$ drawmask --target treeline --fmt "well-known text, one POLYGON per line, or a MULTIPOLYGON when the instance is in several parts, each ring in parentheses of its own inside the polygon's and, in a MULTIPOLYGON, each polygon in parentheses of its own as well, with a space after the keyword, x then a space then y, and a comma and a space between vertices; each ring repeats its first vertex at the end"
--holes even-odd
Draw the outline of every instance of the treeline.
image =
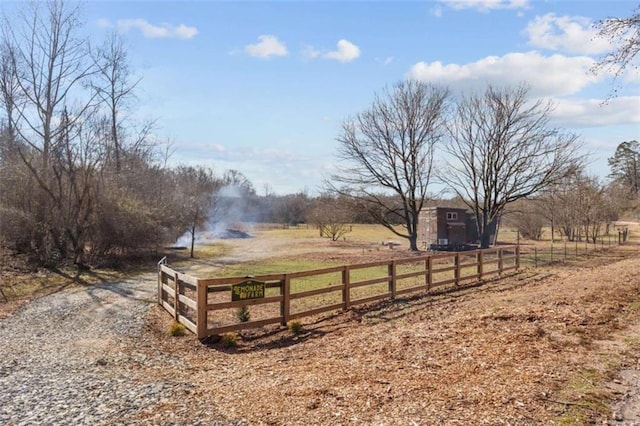
MULTIPOLYGON (((390 128, 405 128, 408 120, 417 132, 394 132, 426 135, 412 145, 400 140, 400 159, 373 150, 386 135, 378 135, 366 146, 348 121, 341 139, 348 148, 344 155, 352 160, 352 152, 361 153, 364 163, 370 158, 391 158, 362 175, 363 168, 351 167, 337 180, 334 192, 312 197, 305 193, 284 195, 258 194, 250 181, 237 170, 216 171, 200 166, 168 166, 171 147, 156 134, 153 120, 140 120, 133 113, 139 79, 130 68, 124 41, 115 33, 98 43, 83 36, 79 5, 55 1, 23 3, 13 16, 3 16, 0 32, 0 242, 47 265, 98 263, 104 259, 157 249, 187 235, 193 243, 202 230, 248 221, 288 224, 311 223, 318 227, 319 235, 336 240, 349 231, 349 223, 380 223, 393 229, 395 224, 403 224, 409 232, 403 234, 415 247, 418 212, 425 202, 435 143, 448 134, 457 143, 447 152, 461 159, 460 168, 446 173, 463 205, 470 206, 469 198, 476 197, 476 216, 489 223, 511 202, 510 216, 523 235, 540 238, 543 222, 570 238, 597 238, 601 223, 607 223, 638 199, 638 142, 624 142, 610 161, 613 179, 607 186, 578 172, 565 176, 562 157, 553 161, 567 179, 559 185, 530 185, 535 167, 524 167, 526 160, 540 153, 539 145, 528 149, 518 137, 496 145, 493 137, 487 140, 487 149, 477 150, 488 155, 472 164, 502 164, 509 172, 487 167, 477 171, 464 165, 473 141, 464 141, 463 134, 489 135, 502 125, 507 135, 508 126, 496 119, 512 116, 501 110, 505 98, 526 123, 545 136, 548 107, 540 106, 541 118, 529 123, 530 110, 520 111, 526 100, 525 90, 498 91, 489 88, 486 94, 470 98, 458 107, 461 121, 446 133, 440 120, 445 91, 429 91, 427 86, 410 82, 402 83, 390 92, 389 105, 375 103, 370 112, 362 115, 361 130, 370 118, 374 129, 378 115, 388 119, 387 108, 395 106, 401 119, 390 128), (517 181, 525 186, 494 201, 487 197, 513 181, 514 164, 518 166, 517 181), (462 189, 480 187, 478 180, 500 184, 472 195, 462 189), (520 146, 511 162, 503 162, 505 148, 520 146), (353 191, 339 190, 338 183, 351 184, 353 191), (498 170, 499 176, 483 175, 479 172, 498 170), (454 133, 468 122, 469 132, 454 133), (415 123, 414 116, 436 120, 415 123), (406 184, 396 172, 405 170, 406 184), (376 187, 370 174, 381 178, 376 187), (406 106, 425 106, 416 111, 406 106), (477 130, 473 123, 484 124, 477 130)), ((572 137, 552 146, 553 152, 573 150, 572 137)))
POLYGON ((34 262, 54 266, 69 262, 80 266, 116 256, 124 256, 170 244, 187 232, 194 240, 197 233, 217 222, 237 220, 288 223, 306 222, 312 214, 320 221, 365 220, 357 215, 346 215, 342 204, 320 199, 314 204, 306 194, 279 196, 271 194, 257 195, 251 183, 240 172, 232 170, 219 174, 205 167, 168 166, 170 148, 156 135, 154 121, 134 119, 135 95, 139 79, 130 67, 124 40, 114 33, 97 43, 84 37, 79 4, 54 1, 24 3, 12 14, 3 9, 0 45, 0 240, 4 246, 30 255, 34 262))
POLYGON ((578 172, 565 178, 561 183, 552 186, 533 198, 518 201, 510 206, 505 215, 504 223, 518 230, 522 237, 535 240, 562 238, 569 241, 589 241, 594 243, 603 236, 608 235, 612 232, 611 225, 622 217, 636 215, 640 212, 640 191, 637 183, 640 177, 640 145, 636 141, 620 143, 615 153, 609 160, 611 172, 609 181, 605 182, 600 179, 578 172))

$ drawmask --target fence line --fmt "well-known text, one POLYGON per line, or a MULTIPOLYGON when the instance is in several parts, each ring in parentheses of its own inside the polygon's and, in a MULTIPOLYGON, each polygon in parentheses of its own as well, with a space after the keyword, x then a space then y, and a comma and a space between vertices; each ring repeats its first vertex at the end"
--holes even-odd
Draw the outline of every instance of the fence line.
POLYGON ((520 245, 520 257, 522 265, 530 265, 536 267, 562 261, 562 262, 590 254, 623 244, 624 240, 615 235, 606 237, 608 238, 601 237, 595 242, 585 239, 581 241, 576 240, 572 241, 550 241, 547 245, 536 244, 529 248, 526 244, 520 245))
POLYGON ((346 310, 351 307, 384 299, 393 299, 400 295, 429 290, 446 285, 458 285, 464 282, 476 282, 488 277, 519 269, 520 265, 520 252, 518 246, 504 246, 487 249, 463 252, 452 252, 415 257, 325 268, 300 272, 254 276, 200 279, 175 270, 168 266, 165 258, 158 263, 158 303, 178 321, 201 339, 209 336, 272 324, 286 324, 291 320, 331 311, 346 310), (250 307, 257 318, 240 323, 235 314, 242 307, 250 307))

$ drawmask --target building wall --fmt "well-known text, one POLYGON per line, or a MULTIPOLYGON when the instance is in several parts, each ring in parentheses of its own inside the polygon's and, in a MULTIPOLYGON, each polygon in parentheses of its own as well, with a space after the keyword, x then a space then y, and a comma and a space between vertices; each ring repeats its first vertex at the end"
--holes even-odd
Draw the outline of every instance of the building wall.
POLYGON ((418 239, 419 243, 423 248, 427 248, 432 244, 462 244, 472 242, 476 238, 468 236, 469 224, 469 217, 466 209, 456 208, 434 207, 430 207, 422 210, 419 215, 419 226, 418 239))

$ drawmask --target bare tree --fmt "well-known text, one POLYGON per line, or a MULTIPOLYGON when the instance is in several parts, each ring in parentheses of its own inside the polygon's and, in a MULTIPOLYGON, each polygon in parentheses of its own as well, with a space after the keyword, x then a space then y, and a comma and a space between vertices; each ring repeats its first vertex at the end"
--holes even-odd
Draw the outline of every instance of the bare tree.
POLYGON ((230 169, 225 171, 222 178, 222 182, 225 186, 232 187, 238 194, 238 195, 243 197, 255 194, 255 189, 252 182, 241 172, 234 169, 230 169))
POLYGON ((541 239, 544 233, 543 229, 546 224, 546 218, 542 212, 543 204, 541 199, 521 199, 511 204, 505 212, 505 218, 508 224, 516 228, 520 236, 529 239, 537 241, 541 239))
MULTIPOLYGON (((617 48, 606 54, 593 66, 592 70, 595 74, 604 71, 608 71, 613 73, 615 80, 619 77, 630 67, 637 69, 638 65, 634 61, 640 51, 640 6, 638 6, 630 17, 621 18, 615 17, 608 17, 597 22, 598 36, 606 39, 617 48)), ((617 91, 616 87, 613 88, 614 96, 617 91)))
MULTIPOLYGON (((95 106, 93 96, 80 97, 82 86, 96 70, 93 64, 87 60, 87 40, 79 35, 80 23, 78 6, 69 7, 62 1, 52 1, 45 3, 34 2, 19 11, 19 17, 13 21, 4 16, 2 28, 3 43, 9 51, 9 66, 15 82, 13 99, 4 103, 12 105, 11 127, 27 149, 19 148, 20 157, 30 171, 38 185, 41 193, 36 198, 37 207, 35 220, 39 233, 36 244, 41 250, 46 245, 55 244, 56 234, 53 222, 57 217, 59 205, 55 196, 59 180, 52 166, 52 159, 68 142, 70 129, 78 128, 95 106), (73 115, 66 112, 72 103, 74 107, 73 115)), ((69 174, 75 171, 68 167, 63 170, 69 174)))
POLYGON ((4 110, 5 116, 4 124, 5 140, 8 143, 13 143, 15 140, 15 135, 14 124, 16 120, 15 112, 18 104, 20 104, 23 97, 20 96, 19 85, 14 67, 15 62, 13 56, 13 52, 9 44, 5 42, 0 42, 0 109, 4 110))
POLYGON ((180 200, 180 219, 185 225, 190 236, 190 257, 194 258, 194 247, 196 239, 196 232, 206 226, 209 219, 215 217, 216 201, 217 192, 222 184, 221 180, 215 177, 212 170, 202 167, 191 167, 184 166, 176 168, 176 176, 178 183, 174 198, 180 200))
POLYGON ((397 82, 393 87, 385 89, 381 95, 376 97, 368 109, 343 122, 342 131, 337 140, 339 144, 338 157, 345 162, 345 166, 332 176, 327 186, 331 192, 359 200, 378 222, 400 237, 408 239, 411 250, 417 251, 418 215, 424 204, 432 175, 434 148, 442 140, 445 132, 445 114, 449 90, 413 80, 397 82), (392 216, 400 217, 404 227, 404 232, 394 227, 392 216), (389 203, 390 195, 398 196, 400 205, 389 203))
POLYGON ((299 192, 294 194, 289 194, 282 196, 276 197, 272 206, 272 214, 275 221, 282 224, 283 230, 290 226, 295 226, 306 221, 310 203, 308 195, 304 192, 299 192))
POLYGON ((582 158, 578 153, 579 145, 577 136, 549 127, 550 104, 540 100, 531 102, 528 98, 528 91, 525 87, 498 89, 489 86, 484 93, 463 97, 458 103, 455 117, 449 128, 450 142, 447 147, 448 159, 440 175, 450 190, 461 198, 473 212, 477 221, 478 237, 482 247, 488 247, 493 226, 508 204, 520 199, 534 195, 557 182, 569 173, 580 168, 582 158))
POLYGON ((50 230, 55 236, 54 240, 57 244, 57 250, 63 258, 71 257, 74 263, 80 267, 84 266, 84 254, 94 216, 96 206, 99 195, 99 183, 97 177, 104 152, 99 149, 100 145, 98 140, 101 135, 96 130, 95 122, 88 120, 81 122, 75 121, 72 126, 70 116, 74 115, 65 110, 61 118, 61 124, 65 130, 56 142, 51 161, 52 174, 54 183, 48 193, 53 203, 56 217, 50 230), (72 252, 67 254, 67 245, 72 252))
MULTIPOLYGON (((31 147, 41 153, 43 168, 46 168, 54 143, 67 129, 59 124, 62 112, 72 101, 71 97, 77 94, 83 83, 96 72, 94 64, 87 60, 88 49, 87 40, 80 36, 79 31, 81 25, 78 6, 68 8, 63 1, 52 0, 46 3, 31 2, 28 8, 20 10, 19 22, 9 22, 6 17, 3 27, 5 41, 11 50, 12 68, 15 72, 20 95, 24 96, 24 102, 14 103, 16 115, 15 122, 24 125, 15 127, 20 137, 31 147)), ((77 96, 74 100, 77 107, 74 116, 69 117, 69 125, 73 125, 75 121, 83 119, 86 112, 96 106, 92 97, 81 99, 77 96)))
POLYGON ((311 221, 317 226, 321 237, 330 237, 332 241, 336 241, 351 231, 353 218, 352 210, 349 204, 349 200, 344 197, 335 197, 330 194, 324 194, 314 199, 310 214, 311 221))
POLYGON ((141 79, 133 79, 128 62, 127 53, 122 36, 113 32, 105 42, 93 55, 99 70, 95 79, 91 84, 108 112, 110 140, 111 144, 109 152, 109 157, 113 156, 116 172, 119 173, 121 169, 121 159, 123 147, 123 130, 121 122, 123 119, 122 115, 129 100, 134 97, 134 90, 141 79))

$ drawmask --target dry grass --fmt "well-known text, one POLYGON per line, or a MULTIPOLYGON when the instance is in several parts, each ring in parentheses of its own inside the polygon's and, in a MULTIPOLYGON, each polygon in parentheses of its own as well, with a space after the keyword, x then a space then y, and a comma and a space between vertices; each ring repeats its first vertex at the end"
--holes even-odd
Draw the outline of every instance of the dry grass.
MULTIPOLYGON (((191 335, 178 339, 166 335, 172 319, 157 306, 150 311, 146 335, 128 342, 130 352, 180 360, 180 370, 142 363, 131 366, 144 376, 167 382, 184 381, 194 385, 191 395, 171 395, 164 409, 168 419, 177 398, 190 403, 194 418, 179 418, 181 424, 191 424, 203 407, 212 407, 221 418, 243 419, 252 424, 380 424, 391 425, 422 424, 547 424, 576 425, 602 423, 607 416, 611 392, 606 384, 622 366, 640 366, 640 248, 635 232, 631 244, 550 266, 525 270, 510 279, 489 282, 482 286, 388 301, 336 314, 303 319, 301 334, 293 334, 285 327, 271 327, 239 333, 236 347, 220 342, 200 343, 191 335)), ((242 256, 212 259, 200 258, 184 267, 208 273, 260 256, 264 259, 296 259, 348 263, 407 255, 401 250, 381 249, 375 238, 343 241, 333 244, 314 236, 288 239, 278 231, 263 245, 256 240, 232 243, 242 256)), ((32 279, 45 272, 14 271, 10 279, 32 279)), ((58 278, 50 276, 52 286, 58 278)))
MULTIPOLYGON (((159 309, 153 309, 149 325, 155 332, 144 349, 172 354, 184 362, 185 379, 195 384, 194 413, 201 404, 215 407, 222 417, 247 420, 250 424, 574 424, 592 424, 606 417, 611 396, 606 384, 622 365, 637 363, 640 346, 640 258, 639 245, 633 244, 547 267, 525 270, 510 279, 489 282, 484 286, 390 301, 341 313, 302 320, 303 331, 295 336, 282 326, 242 332, 236 349, 225 349, 220 343, 202 344, 191 337, 174 342, 162 335, 170 318, 159 309)), ((169 378, 175 378, 174 370, 149 372, 169 378)), ((319 251, 312 255, 316 259, 322 256, 319 251)))
POLYGON ((52 293, 74 285, 91 285, 139 275, 147 265, 139 262, 131 262, 125 265, 121 265, 121 269, 95 269, 78 272, 75 267, 66 267, 54 270, 50 269, 35 267, 28 260, 26 255, 17 254, 12 251, 0 246, 0 319, 10 315, 23 304, 37 297, 52 293))

